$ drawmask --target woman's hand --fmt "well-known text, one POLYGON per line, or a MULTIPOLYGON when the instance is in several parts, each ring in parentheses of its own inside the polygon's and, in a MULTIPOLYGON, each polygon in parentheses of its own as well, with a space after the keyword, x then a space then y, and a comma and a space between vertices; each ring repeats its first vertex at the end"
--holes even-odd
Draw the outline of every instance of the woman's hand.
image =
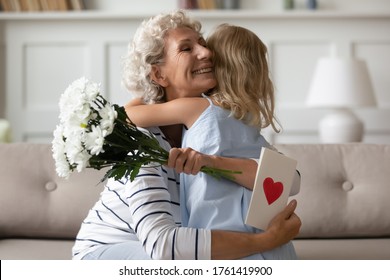
POLYGON ((265 233, 269 240, 269 244, 271 247, 271 249, 278 247, 290 241, 295 238, 298 234, 302 223, 299 217, 294 212, 296 208, 297 204, 297 200, 293 200, 285 207, 286 208, 282 211, 272 219, 265 233))
POLYGON ((299 232, 301 224, 300 218, 294 213, 297 204, 296 200, 292 200, 270 223, 266 231, 259 233, 254 233, 213 230, 211 231, 212 237, 212 242, 211 259, 235 259, 242 258, 247 256, 272 250, 292 240, 299 232))
POLYGON ((171 168, 174 168, 177 173, 182 173, 196 175, 200 170, 204 166, 211 166, 212 162, 212 156, 209 156, 196 151, 191 148, 172 148, 169 153, 169 157, 168 161, 167 166, 171 168))

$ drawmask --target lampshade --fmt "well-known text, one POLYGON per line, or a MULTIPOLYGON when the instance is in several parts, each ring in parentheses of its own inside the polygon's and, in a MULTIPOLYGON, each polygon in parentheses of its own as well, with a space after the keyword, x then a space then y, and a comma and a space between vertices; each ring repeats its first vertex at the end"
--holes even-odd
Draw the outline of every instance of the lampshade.
POLYGON ((325 143, 333 143, 358 142, 362 141, 364 132, 364 123, 352 112, 351 108, 375 106, 376 102, 372 85, 366 64, 363 60, 353 59, 344 59, 331 57, 329 58, 323 58, 318 61, 310 87, 308 97, 306 101, 308 106, 313 107, 332 108, 331 113, 325 116, 319 123, 319 133, 321 141, 325 143))
POLYGON ((376 101, 372 85, 368 70, 365 61, 356 59, 344 59, 331 57, 329 58, 322 58, 318 60, 309 90, 309 94, 306 102, 308 106, 313 107, 336 108, 350 108, 376 106, 376 101))

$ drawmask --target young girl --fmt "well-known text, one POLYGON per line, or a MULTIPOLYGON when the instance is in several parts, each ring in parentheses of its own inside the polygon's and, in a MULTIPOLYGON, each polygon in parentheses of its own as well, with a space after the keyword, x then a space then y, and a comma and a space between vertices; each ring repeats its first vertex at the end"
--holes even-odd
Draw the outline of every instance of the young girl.
MULTIPOLYGON (((273 84, 269 77, 266 46, 253 32, 241 27, 224 24, 218 27, 208 40, 207 45, 213 52, 214 71, 218 84, 213 91, 200 97, 181 98, 159 104, 139 105, 139 100, 131 101, 126 107, 128 116, 137 125, 143 127, 168 125, 181 123, 186 127, 182 142, 182 147, 190 147, 197 151, 206 154, 228 157, 251 158, 259 159, 262 147, 272 148, 260 133, 261 129, 271 125, 274 130, 278 132, 275 124, 274 113, 274 93, 273 84)), ((187 227, 254 232, 258 230, 245 224, 244 222, 251 197, 251 191, 242 187, 231 181, 225 180, 219 180, 199 172, 196 176, 181 174, 181 197, 182 219, 183 226, 187 227)), ((292 259, 297 258, 291 242, 274 250, 248 257, 254 259, 292 259)), ((169 81, 164 78, 164 68, 155 67, 152 72, 151 77, 155 83, 169 85, 169 81)), ((209 71, 206 66, 202 71, 209 71)))

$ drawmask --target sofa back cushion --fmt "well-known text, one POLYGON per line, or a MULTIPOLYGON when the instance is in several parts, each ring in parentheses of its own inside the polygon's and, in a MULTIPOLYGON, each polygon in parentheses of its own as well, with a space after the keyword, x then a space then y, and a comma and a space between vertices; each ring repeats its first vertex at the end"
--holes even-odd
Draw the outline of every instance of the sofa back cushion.
POLYGON ((302 228, 299 236, 303 238, 314 238, 373 237, 390 236, 390 145, 383 145, 356 143, 349 144, 299 144, 277 145, 278 150, 298 160, 298 169, 301 173, 301 189, 299 194, 294 197, 298 202, 297 213, 302 221, 302 228))
POLYGON ((105 172, 87 169, 85 172, 72 174, 68 180, 56 176, 54 162, 52 158, 51 145, 47 144, 17 143, 11 144, 0 144, 0 239, 6 237, 69 238, 74 238, 79 230, 82 221, 91 207, 98 199, 103 186, 99 182, 105 172))
MULTIPOLYGON (((302 175, 301 192, 292 198, 298 199, 297 213, 303 222, 299 237, 306 238, 378 237, 390 235, 390 145, 361 144, 295 144, 277 145, 278 150, 298 160, 298 168, 302 175)), ((98 199, 104 184, 98 184, 104 174, 105 170, 98 171, 89 169, 81 173, 74 173, 68 180, 60 178, 56 175, 50 144, 14 143, 12 144, 0 144, 0 238, 11 237, 60 238, 74 238, 87 212, 98 199)))

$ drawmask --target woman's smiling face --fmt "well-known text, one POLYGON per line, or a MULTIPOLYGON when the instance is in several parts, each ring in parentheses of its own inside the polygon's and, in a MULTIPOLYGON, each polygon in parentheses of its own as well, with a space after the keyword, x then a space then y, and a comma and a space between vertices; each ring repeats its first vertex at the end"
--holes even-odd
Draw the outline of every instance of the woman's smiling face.
POLYGON ((165 48, 163 61, 157 66, 160 72, 159 74, 163 79, 164 85, 166 92, 167 100, 183 97, 192 97, 199 96, 203 93, 216 86, 216 81, 213 70, 212 57, 212 53, 206 46, 205 40, 196 32, 189 28, 183 27, 170 30, 165 38, 165 48))

